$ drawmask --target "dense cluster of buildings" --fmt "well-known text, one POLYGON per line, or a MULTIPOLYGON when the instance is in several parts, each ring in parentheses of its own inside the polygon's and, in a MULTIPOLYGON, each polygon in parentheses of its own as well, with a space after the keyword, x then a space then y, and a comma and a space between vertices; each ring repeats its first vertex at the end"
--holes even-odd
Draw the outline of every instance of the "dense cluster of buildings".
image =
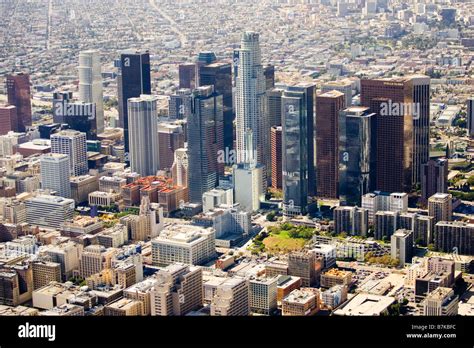
POLYGON ((251 23, 244 31, 236 18, 220 21, 213 17, 204 33, 199 13, 216 11, 211 3, 189 2, 176 8, 174 3, 123 4, 119 11, 112 0, 98 1, 82 33, 63 35, 65 19, 77 26, 76 12, 91 13, 83 2, 34 0, 35 14, 26 4, 3 1, 0 6, 6 18, 0 29, 14 20, 38 23, 25 34, 23 25, 13 26, 0 50, 0 74, 5 80, 0 92, 0 315, 86 316, 91 315, 121 316, 372 315, 452 315, 473 313, 472 274, 474 259, 474 221, 471 198, 474 127, 474 78, 472 74, 474 7, 465 1, 359 1, 351 0, 266 3, 249 6, 247 1, 222 1, 220 12, 237 13, 251 23), (273 251, 251 250, 251 238, 266 236, 282 222, 309 227, 312 233, 301 248, 273 251), (113 47, 104 20, 132 10, 142 12, 128 19, 132 25, 130 33, 121 27, 113 34, 123 36, 113 47), (14 49, 20 36, 32 47, 14 49), (171 20, 166 13, 171 12, 183 21, 171 20))

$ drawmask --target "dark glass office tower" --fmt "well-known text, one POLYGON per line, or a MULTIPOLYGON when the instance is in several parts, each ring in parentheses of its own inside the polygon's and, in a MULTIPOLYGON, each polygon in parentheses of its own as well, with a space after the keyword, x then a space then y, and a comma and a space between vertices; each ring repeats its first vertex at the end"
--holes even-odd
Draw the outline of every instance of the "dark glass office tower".
POLYGON ((122 113, 120 123, 123 124, 124 132, 125 153, 129 153, 129 140, 128 117, 128 99, 139 97, 143 94, 151 94, 151 79, 150 56, 148 51, 144 52, 126 52, 121 54, 121 76, 119 89, 122 93, 119 93, 119 102, 122 113))
POLYGON ((65 109, 67 104, 72 101, 73 97, 73 92, 57 92, 53 93, 53 121, 56 123, 63 124, 65 123, 63 110, 65 109))
POLYGON ((351 107, 344 110, 339 113, 339 196, 342 205, 361 206, 361 196, 374 190, 375 183, 375 161, 376 157, 375 128, 375 114, 369 112, 369 108, 363 107, 351 107))
POLYGON ((200 52, 198 56, 198 63, 203 63, 201 64, 208 65, 214 63, 217 61, 217 58, 214 52, 210 51, 203 51, 205 52, 200 52))
POLYGON ((19 73, 19 74, 6 75, 6 83, 8 99, 8 104, 16 107, 17 111, 17 120, 18 124, 17 128, 19 132, 25 132, 27 126, 32 126, 31 92, 30 87, 30 78, 28 74, 19 73))
POLYGON ((275 86, 275 66, 268 64, 268 65, 264 67, 264 71, 266 90, 268 90, 273 89, 275 86))
POLYGON ((223 140, 224 148, 231 150, 233 147, 233 108, 232 85, 232 65, 229 63, 212 63, 212 64, 200 66, 199 70, 200 86, 213 86, 216 93, 222 95, 223 101, 224 123, 223 140))
POLYGON ((185 64, 180 64, 178 68, 179 72, 179 88, 182 89, 186 88, 189 89, 195 89, 198 85, 197 69, 197 65, 192 63, 187 63, 185 64))
POLYGON ((215 92, 212 86, 205 86, 197 88, 193 93, 192 113, 188 119, 188 153, 189 165, 188 169, 189 195, 189 199, 191 203, 202 204, 202 195, 206 192, 218 186, 219 172, 223 167, 223 163, 218 163, 219 151, 222 150, 222 143, 219 143, 219 139, 223 139, 222 135, 223 123, 223 97, 215 92))
POLYGON ((316 145, 317 153, 316 157, 317 183, 317 196, 332 199, 338 199, 339 163, 338 151, 339 145, 339 127, 338 123, 339 119, 339 112, 344 109, 345 103, 344 94, 334 90, 316 96, 316 145))
POLYGON ((308 211, 308 196, 314 195, 314 166, 313 157, 314 153, 313 142, 313 122, 314 118, 313 107, 313 102, 315 87, 314 85, 299 85, 294 87, 290 87, 283 93, 282 100, 282 162, 283 182, 282 182, 284 201, 284 213, 289 216, 296 215, 305 215, 308 211))

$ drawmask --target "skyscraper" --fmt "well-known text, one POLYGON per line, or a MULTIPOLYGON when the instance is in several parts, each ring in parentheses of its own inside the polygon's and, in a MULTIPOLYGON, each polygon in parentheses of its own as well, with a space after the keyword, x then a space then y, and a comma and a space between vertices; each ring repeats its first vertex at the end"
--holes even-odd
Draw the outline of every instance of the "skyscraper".
POLYGON ((17 108, 13 105, 3 105, 5 106, 0 105, 0 135, 5 135, 9 132, 11 131, 15 131, 15 133, 18 129, 17 108))
POLYGON ((14 74, 6 76, 6 83, 8 98, 8 104, 15 106, 17 109, 18 132, 24 132, 27 126, 31 126, 32 124, 31 93, 30 88, 30 79, 28 74, 19 73, 21 74, 14 74))
POLYGON ((370 111, 377 114, 377 150, 376 189, 388 192, 409 192, 415 184, 420 182, 422 165, 429 161, 429 126, 430 80, 427 76, 415 75, 411 76, 383 79, 361 80, 361 105, 369 107, 370 111))
POLYGON ((122 126, 123 124, 124 132, 125 153, 129 153, 129 138, 128 115, 128 107, 127 103, 130 98, 139 98, 142 94, 151 95, 151 80, 150 59, 150 55, 148 51, 145 52, 126 52, 121 54, 121 71, 119 81, 119 111, 122 111, 119 115, 119 121, 122 126))
POLYGON ((199 81, 198 83, 197 70, 197 65, 193 63, 188 63, 184 64, 180 64, 178 68, 179 76, 179 88, 182 89, 186 88, 192 90, 198 87, 199 81))
POLYGON ((314 149, 313 145, 314 133, 313 123, 314 117, 314 110, 313 112, 315 85, 297 85, 299 86, 289 87, 284 93, 282 99, 282 112, 283 116, 282 125, 282 159, 284 206, 285 214, 292 215, 307 214, 308 196, 314 195, 315 180, 314 173, 314 149))
POLYGON ((275 86, 275 66, 269 64, 264 67, 265 85, 267 90, 273 89, 275 86))
POLYGON ((375 114, 369 112, 369 109, 365 107, 350 107, 340 112, 339 117, 339 193, 341 202, 348 205, 361 205, 361 197, 366 194, 373 191, 375 184, 375 157, 376 152, 375 135, 375 114))
POLYGON ((86 103, 91 103, 95 104, 95 116, 96 134, 101 134, 104 130, 104 119, 103 96, 103 91, 101 69, 100 55, 98 51, 94 50, 89 50, 80 52, 79 57, 79 101, 86 103))
POLYGON ((223 151, 223 100, 222 95, 216 93, 212 86, 203 86, 195 90, 194 94, 191 114, 188 120, 188 146, 189 168, 188 174, 189 192, 189 200, 193 203, 202 203, 202 197, 204 193, 214 188, 218 185, 219 174, 223 172, 223 163, 218 163, 219 151, 223 151))
POLYGON ((192 106, 191 108, 192 100, 192 91, 186 88, 184 89, 180 89, 174 94, 170 96, 169 105, 169 120, 182 119, 187 120, 191 112, 192 106))
POLYGON ((474 137, 474 96, 473 98, 469 98, 467 101, 467 116, 466 114, 467 119, 468 133, 469 137, 474 137))
POLYGON ((129 139, 129 158, 131 165, 131 169, 143 176, 155 176, 159 168, 158 128, 157 113, 157 97, 148 95, 142 95, 137 98, 130 98, 128 102, 128 117, 129 139))
POLYGON ((266 186, 266 169, 269 159, 267 154, 269 131, 268 123, 266 119, 265 106, 265 96, 266 89, 265 78, 261 61, 261 56, 259 38, 259 34, 254 32, 246 32, 242 35, 241 46, 238 52, 238 74, 236 80, 236 128, 237 163, 244 163, 249 150, 252 150, 257 164, 262 164, 264 178, 261 183, 266 186), (248 130, 252 130, 253 136, 249 144, 249 137, 246 136, 248 130))
POLYGON ((211 64, 199 66, 199 86, 206 86, 210 85, 214 87, 215 92, 222 95, 223 99, 223 105, 224 121, 223 138, 224 147, 230 150, 233 149, 233 106, 232 83, 232 66, 230 63, 218 62, 214 62, 211 64))
POLYGON ((434 217, 434 222, 435 224, 440 221, 452 221, 452 195, 445 193, 437 193, 428 199, 428 215, 434 217))
POLYGON ((174 154, 177 149, 184 147, 184 134, 183 129, 180 125, 174 124, 164 123, 158 124, 159 155, 160 169, 162 170, 171 169, 174 161, 174 154))
POLYGON ((67 155, 50 153, 52 154, 43 155, 40 161, 41 185, 42 189, 46 189, 56 191, 58 196, 67 198, 71 198, 70 172, 69 159, 67 155))
POLYGON ((275 126, 271 128, 271 134, 270 138, 271 146, 271 167, 272 181, 271 179, 272 188, 277 189, 282 189, 282 126, 275 126))
POLYGON ((267 96, 267 110, 269 127, 277 126, 281 126, 282 122, 282 111, 281 102, 284 89, 280 88, 274 88, 266 91, 267 96))
POLYGON ((64 130, 51 135, 51 152, 54 153, 68 155, 69 159, 70 171, 70 176, 79 176, 87 174, 88 170, 87 153, 86 134, 73 130, 64 130))
POLYGON ((334 199, 338 199, 339 163, 338 153, 339 147, 339 112, 345 107, 344 94, 337 91, 331 91, 316 96, 316 147, 317 151, 316 158, 316 164, 317 172, 316 176, 317 190, 317 195, 321 197, 334 199))
POLYGON ((447 193, 448 189, 448 159, 439 159, 437 160, 431 160, 422 166, 421 189, 421 201, 423 205, 427 204, 429 197, 430 197, 437 193, 447 193))

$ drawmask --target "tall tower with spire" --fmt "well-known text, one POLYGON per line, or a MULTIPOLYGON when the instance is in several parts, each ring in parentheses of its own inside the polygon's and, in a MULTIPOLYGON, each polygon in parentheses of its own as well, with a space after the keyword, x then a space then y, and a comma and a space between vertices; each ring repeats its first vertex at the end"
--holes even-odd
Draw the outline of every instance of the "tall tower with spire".
POLYGON ((248 156, 255 156, 256 164, 263 165, 263 174, 262 183, 266 182, 265 176, 267 163, 269 157, 267 153, 268 149, 269 128, 266 120, 265 105, 266 89, 264 71, 261 61, 261 55, 259 38, 259 34, 254 32, 246 32, 242 35, 241 46, 238 52, 238 71, 236 81, 236 133, 237 163, 242 164, 248 163, 248 156))

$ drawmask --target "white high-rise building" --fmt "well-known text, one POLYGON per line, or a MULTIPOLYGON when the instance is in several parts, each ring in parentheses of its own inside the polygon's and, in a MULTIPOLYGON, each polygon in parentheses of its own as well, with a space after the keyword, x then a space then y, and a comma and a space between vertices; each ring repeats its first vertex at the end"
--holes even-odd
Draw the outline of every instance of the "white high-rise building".
POLYGON ((51 135, 51 151, 52 153, 68 155, 69 159, 70 171, 70 176, 79 176, 87 174, 88 171, 86 134, 75 130, 64 130, 51 135))
POLYGON ((61 154, 56 154, 52 153, 43 156, 40 161, 41 183, 42 189, 46 189, 56 191, 57 195, 62 197, 71 198, 70 172, 69 159, 67 155, 61 154))
MULTIPOLYGON (((245 32, 242 37, 240 50, 238 50, 238 68, 236 82, 237 91, 236 96, 236 127, 237 163, 250 163, 248 156, 253 153, 257 164, 261 164, 267 166, 269 160, 268 151, 269 128, 266 116, 265 107, 266 87, 263 67, 261 61, 261 55, 259 39, 259 34, 254 32, 245 32), (247 136, 250 129, 253 133, 253 139, 247 136)), ((265 166, 262 173, 265 178, 265 166)), ((265 179, 261 183, 263 184, 267 183, 265 179)))
POLYGON ((94 50, 89 50, 80 52, 79 57, 79 100, 86 103, 95 103, 96 116, 97 134, 104 132, 104 120, 103 97, 103 91, 100 55, 98 51, 94 50))
POLYGON ((26 200, 26 222, 31 225, 58 228, 67 220, 73 219, 73 217, 75 206, 74 200, 60 197, 45 195, 38 195, 40 196, 33 197, 26 200))
POLYGON ((142 95, 138 98, 130 98, 128 101, 128 114, 129 144, 130 152, 129 157, 132 171, 136 172, 143 176, 150 176, 155 175, 159 169, 159 154, 157 108, 157 97, 149 95, 142 95))

